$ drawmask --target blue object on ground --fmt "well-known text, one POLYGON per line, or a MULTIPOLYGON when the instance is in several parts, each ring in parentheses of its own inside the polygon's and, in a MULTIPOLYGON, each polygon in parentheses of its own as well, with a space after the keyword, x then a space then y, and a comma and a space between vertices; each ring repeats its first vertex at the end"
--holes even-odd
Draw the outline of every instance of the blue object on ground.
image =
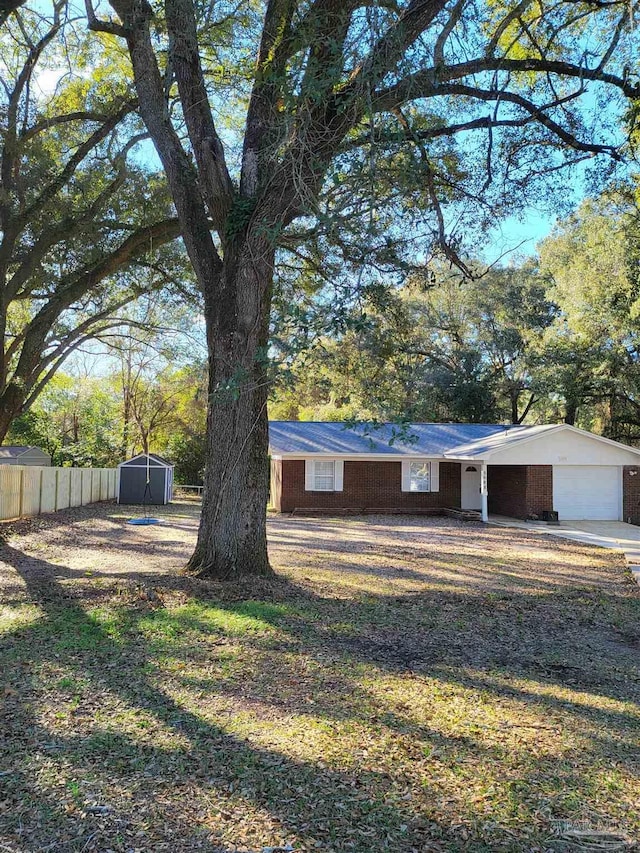
POLYGON ((128 524, 137 525, 148 525, 159 524, 162 522, 156 518, 134 518, 136 519, 131 519, 127 521, 128 524))

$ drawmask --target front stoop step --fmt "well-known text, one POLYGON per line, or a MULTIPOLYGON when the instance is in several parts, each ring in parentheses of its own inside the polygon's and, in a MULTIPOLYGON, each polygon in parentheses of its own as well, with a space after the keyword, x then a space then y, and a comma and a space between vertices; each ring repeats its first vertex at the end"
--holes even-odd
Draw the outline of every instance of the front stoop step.
POLYGON ((481 522, 482 520, 481 514, 479 511, 456 509, 458 508, 446 508, 442 511, 445 516, 460 520, 467 522, 481 522))

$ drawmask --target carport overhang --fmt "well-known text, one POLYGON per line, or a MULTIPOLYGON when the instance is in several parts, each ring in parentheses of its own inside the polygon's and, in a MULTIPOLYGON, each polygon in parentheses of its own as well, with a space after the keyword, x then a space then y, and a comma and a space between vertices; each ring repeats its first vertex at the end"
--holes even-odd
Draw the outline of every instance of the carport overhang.
POLYGON ((445 458, 463 463, 471 463, 480 467, 481 516, 484 523, 489 520, 488 466, 497 466, 557 466, 617 466, 622 470, 623 466, 640 465, 640 450, 566 424, 533 427, 534 432, 522 436, 507 430, 476 443, 476 447, 471 444, 464 447, 456 448, 453 452, 445 454, 445 458))

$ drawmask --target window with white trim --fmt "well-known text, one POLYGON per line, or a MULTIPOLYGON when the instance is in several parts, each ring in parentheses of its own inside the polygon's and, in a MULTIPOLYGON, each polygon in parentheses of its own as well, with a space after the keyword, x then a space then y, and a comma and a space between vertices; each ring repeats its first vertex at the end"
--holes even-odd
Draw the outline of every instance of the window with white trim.
POLYGON ((426 459, 415 459, 411 460, 402 460, 402 466, 401 477, 402 483, 401 488, 403 492, 412 492, 417 493, 436 492, 440 492, 440 466, 439 461, 426 459))
POLYGON ((431 489, 431 474, 429 462, 423 462, 418 461, 410 463, 409 480, 410 492, 429 492, 431 489))
POLYGON ((312 487, 314 491, 335 491, 335 464, 333 460, 314 460, 313 465, 312 487))
POLYGON ((305 462, 305 491, 339 492, 343 492, 344 470, 344 461, 340 459, 307 459, 305 462))

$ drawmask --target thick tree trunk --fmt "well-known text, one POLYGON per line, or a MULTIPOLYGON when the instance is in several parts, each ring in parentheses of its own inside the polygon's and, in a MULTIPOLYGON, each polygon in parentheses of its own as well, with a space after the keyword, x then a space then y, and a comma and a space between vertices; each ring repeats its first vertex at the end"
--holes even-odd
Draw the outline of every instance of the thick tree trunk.
POLYGON ((3 443, 7 435, 8 431, 15 416, 11 411, 3 407, 1 397, 0 400, 0 444, 3 443))
POLYGON ((167 109, 165 87, 152 45, 149 22, 154 12, 146 0, 110 0, 122 21, 132 62, 142 117, 152 138, 166 174, 182 228, 183 239, 204 297, 210 374, 210 394, 207 428, 207 456, 202 513, 197 545, 187 569, 209 577, 229 579, 249 574, 270 574, 266 538, 266 507, 269 487, 266 355, 274 258, 273 233, 283 222, 283 205, 276 191, 274 209, 259 205, 257 161, 249 157, 254 166, 243 168, 240 196, 236 192, 226 166, 223 146, 214 126, 200 61, 194 5, 176 0, 166 3, 171 58, 196 165, 183 147, 167 109), (212 224, 221 239, 223 259, 218 252, 211 233, 212 224))
POLYGON ((574 426, 577 417, 578 405, 577 401, 568 398, 565 402, 565 410, 564 423, 570 425, 574 426))
POLYGON ((511 411, 511 424, 518 424, 520 423, 518 406, 519 402, 519 391, 511 391, 510 395, 511 411))
POLYGON ((267 575, 272 573, 268 559, 266 533, 266 510, 269 488, 268 435, 267 401, 268 393, 267 356, 269 317, 273 271, 273 250, 263 241, 246 240, 238 260, 233 250, 225 260, 223 275, 223 299, 204 298, 210 354, 209 402, 207 424, 207 465, 204 478, 203 506, 197 546, 187 568, 203 576, 226 580, 249 574, 267 575))
POLYGON ((20 387, 10 382, 0 396, 0 443, 3 443, 14 420, 21 412, 25 399, 25 395, 20 387))

